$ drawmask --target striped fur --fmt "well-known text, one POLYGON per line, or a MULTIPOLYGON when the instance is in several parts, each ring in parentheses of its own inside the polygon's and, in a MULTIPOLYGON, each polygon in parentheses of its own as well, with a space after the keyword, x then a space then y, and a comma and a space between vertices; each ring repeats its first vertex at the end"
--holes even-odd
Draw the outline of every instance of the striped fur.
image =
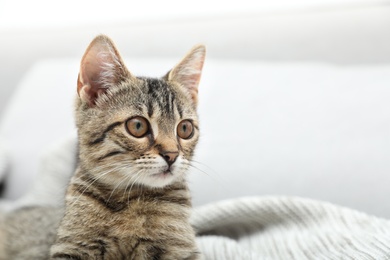
POLYGON ((191 199, 185 179, 199 135, 198 120, 196 111, 197 95, 197 88, 204 59, 204 46, 199 46, 194 49, 165 77, 160 79, 135 77, 128 72, 112 42, 106 36, 99 36, 91 44, 82 60, 78 84, 79 97, 76 103, 76 119, 79 141, 79 164, 67 190, 65 214, 58 229, 57 239, 50 251, 51 259, 198 259, 199 255, 195 242, 195 234, 188 221, 191 205, 191 199), (147 120, 150 128, 148 133, 140 138, 133 137, 126 128, 126 122, 131 118, 141 116, 147 120), (185 140, 178 137, 176 128, 182 120, 190 120, 194 127, 194 133, 190 138, 185 140), (173 161, 166 153, 177 156, 173 161), (190 73, 190 77, 181 77, 190 73))

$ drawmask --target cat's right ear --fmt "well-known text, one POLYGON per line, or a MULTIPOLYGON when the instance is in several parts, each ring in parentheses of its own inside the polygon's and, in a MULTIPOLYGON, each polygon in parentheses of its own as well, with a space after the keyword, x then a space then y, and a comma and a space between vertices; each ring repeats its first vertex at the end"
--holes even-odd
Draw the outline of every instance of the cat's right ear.
POLYGON ((197 45, 191 49, 189 53, 163 78, 169 81, 174 81, 180 84, 190 95, 195 106, 197 105, 198 95, 198 86, 200 81, 201 75, 206 53, 205 45, 197 45))
POLYGON ((79 75, 78 77, 77 90, 79 97, 91 107, 95 105, 96 100, 98 96, 106 92, 109 88, 118 84, 132 75, 130 73, 125 66, 122 59, 113 42, 110 38, 104 35, 100 35, 93 40, 88 47, 83 57, 81 62, 79 75))

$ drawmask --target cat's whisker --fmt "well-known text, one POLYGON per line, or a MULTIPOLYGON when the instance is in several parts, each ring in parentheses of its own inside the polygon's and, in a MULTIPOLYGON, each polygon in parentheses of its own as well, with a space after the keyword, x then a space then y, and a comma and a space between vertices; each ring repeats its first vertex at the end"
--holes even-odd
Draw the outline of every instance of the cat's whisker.
MULTIPOLYGON (((188 162, 182 164, 185 164, 194 169, 208 176, 209 177, 223 189, 225 190, 228 189, 229 184, 225 181, 217 171, 213 171, 213 174, 209 174, 209 173, 203 170, 198 167, 194 166, 191 162, 194 162, 189 160, 188 161, 188 162)), ((199 162, 196 163, 198 163, 205 166, 207 166, 199 162)), ((211 167, 210 169, 212 170, 211 167)))
MULTIPOLYGON (((117 185, 115 186, 110 195, 108 199, 107 200, 106 204, 108 204, 111 198, 115 191, 122 183, 122 181, 119 181, 117 185)), ((132 176, 132 173, 129 173, 129 175, 125 175, 123 179, 124 180, 125 180, 129 177, 127 176, 132 176)), ((124 167, 124 170, 128 168, 126 167, 124 167)))
MULTIPOLYGON (((137 177, 135 179, 132 183, 127 193, 128 193, 127 200, 128 203, 130 203, 131 190, 132 190, 134 184, 138 182, 140 178, 145 178, 144 174, 142 174, 144 170, 142 169, 140 170, 139 170, 135 176, 137 177)), ((140 185, 141 187, 142 189, 142 185, 140 185)), ((138 199, 139 201, 139 197, 138 195, 138 199)))
POLYGON ((126 192, 130 193, 134 183, 136 182, 139 177, 139 175, 141 171, 140 169, 139 171, 135 172, 132 174, 131 175, 123 192, 122 199, 124 199, 126 192), (130 185, 130 189, 129 187, 130 185))
POLYGON ((70 207, 74 207, 72 206, 75 205, 84 194, 89 187, 90 187, 104 175, 110 173, 108 172, 106 173, 101 176, 98 176, 100 177, 94 179, 88 186, 83 189, 83 190, 77 198, 78 199, 74 200, 70 206, 70 207))
MULTIPOLYGON (((146 186, 142 185, 139 185, 139 195, 137 199, 139 202, 140 200, 140 198, 143 197, 144 187, 146 186)), ((147 176, 146 174, 142 174, 142 178, 140 182, 141 183, 145 182, 144 181, 145 178, 146 180, 147 176)))
MULTIPOLYGON (((97 178, 91 178, 92 181, 85 187, 81 193, 77 198, 71 205, 72 206, 76 204, 80 198, 94 183, 102 178, 107 175, 122 168, 124 166, 119 166, 112 168, 104 173, 100 173, 97 178)), ((81 180, 81 178, 76 178, 79 180, 81 180)))
POLYGON ((198 170, 198 171, 203 173, 210 177, 211 177, 211 175, 205 171, 195 166, 190 163, 186 164, 186 165, 193 168, 194 169, 198 170))
POLYGON ((216 174, 218 174, 218 172, 211 167, 206 164, 203 163, 192 159, 188 159, 189 162, 192 163, 196 163, 207 168, 209 170, 216 174))
MULTIPOLYGON (((106 164, 99 166, 94 167, 93 171, 98 173, 102 171, 103 170, 109 170, 113 168, 114 166, 115 168, 122 167, 127 167, 122 163, 109 163, 111 164, 106 164)), ((131 165, 127 166, 128 167, 132 166, 131 165)))
POLYGON ((131 191, 132 189, 134 184, 141 178, 142 178, 143 174, 142 175, 143 169, 142 169, 138 171, 137 174, 138 175, 136 179, 133 182, 130 187, 129 191, 128 192, 127 201, 129 204, 130 200, 131 191))

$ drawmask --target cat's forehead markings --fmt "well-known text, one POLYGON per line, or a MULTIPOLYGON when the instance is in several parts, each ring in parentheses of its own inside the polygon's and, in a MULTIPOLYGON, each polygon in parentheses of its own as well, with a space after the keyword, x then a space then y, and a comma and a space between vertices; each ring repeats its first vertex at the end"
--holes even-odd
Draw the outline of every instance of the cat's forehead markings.
POLYGON ((148 101, 147 102, 148 112, 149 116, 150 116, 159 111, 159 115, 162 115, 166 117, 171 117, 174 113, 174 109, 176 101, 176 94, 169 84, 161 79, 151 78, 145 78, 145 84, 147 97, 148 101))
POLYGON ((150 119, 151 118, 152 118, 154 114, 155 108, 154 110, 154 105, 150 102, 148 102, 147 107, 147 113, 150 119))

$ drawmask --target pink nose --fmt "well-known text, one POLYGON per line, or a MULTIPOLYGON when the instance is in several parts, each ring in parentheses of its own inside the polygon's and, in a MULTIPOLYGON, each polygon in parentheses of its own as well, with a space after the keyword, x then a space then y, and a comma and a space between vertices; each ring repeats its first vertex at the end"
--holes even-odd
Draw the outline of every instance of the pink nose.
POLYGON ((179 154, 178 152, 174 151, 175 152, 169 151, 164 151, 159 154, 165 159, 165 160, 168 164, 170 166, 175 162, 179 154))

